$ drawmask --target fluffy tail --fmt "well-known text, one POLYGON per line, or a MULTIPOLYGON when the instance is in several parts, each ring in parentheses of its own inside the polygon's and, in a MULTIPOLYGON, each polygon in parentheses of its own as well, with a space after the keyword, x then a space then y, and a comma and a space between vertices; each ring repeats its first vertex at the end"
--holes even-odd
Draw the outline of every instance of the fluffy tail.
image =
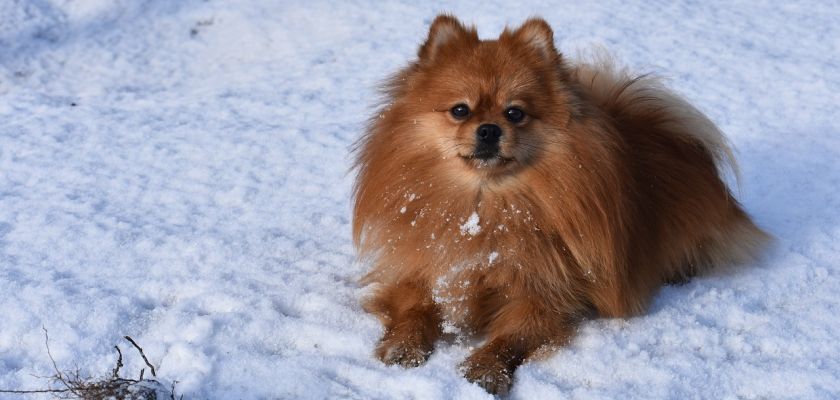
POLYGON ((581 54, 573 69, 575 76, 595 102, 604 109, 619 108, 628 113, 643 114, 649 109, 667 110, 672 117, 669 130, 690 134, 706 148, 714 158, 720 174, 724 176, 730 171, 738 182, 740 176, 735 158, 727 139, 711 120, 689 103, 665 87, 659 78, 652 75, 633 75, 628 68, 618 66, 612 56, 602 49, 597 48, 588 54, 581 54))
POLYGON ((753 222, 749 217, 739 206, 728 224, 712 232, 698 247, 695 252, 689 254, 689 264, 703 269, 721 265, 745 263, 755 259, 764 248, 772 241, 772 237, 757 226, 753 222))
MULTIPOLYGON (((577 80, 594 104, 609 114, 645 116, 654 113, 665 114, 667 118, 657 120, 655 129, 677 135, 687 136, 704 147, 713 160, 722 184, 727 173, 731 173, 738 183, 739 173, 732 150, 726 138, 710 119, 689 103, 666 88, 658 78, 649 75, 635 76, 626 68, 617 67, 613 59, 604 51, 599 49, 591 54, 581 56, 579 61, 573 65, 572 76, 577 80)), ((677 279, 689 277, 699 270, 718 265, 745 262, 755 258, 763 247, 771 240, 771 236, 757 227, 727 190, 724 217, 716 220, 698 236, 688 241, 677 256, 682 260, 682 266, 676 266, 667 273, 677 279)))

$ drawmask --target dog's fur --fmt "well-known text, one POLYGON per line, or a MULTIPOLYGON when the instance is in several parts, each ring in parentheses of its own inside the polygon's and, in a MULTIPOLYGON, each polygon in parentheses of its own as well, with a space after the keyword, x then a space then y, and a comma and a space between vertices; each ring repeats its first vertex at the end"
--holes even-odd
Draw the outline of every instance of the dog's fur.
POLYGON ((542 19, 531 19, 515 30, 505 30, 497 40, 480 41, 474 27, 467 28, 450 15, 436 18, 416 61, 390 79, 385 90, 387 101, 358 143, 353 234, 360 256, 374 264, 364 282, 377 284, 365 308, 380 318, 386 330, 375 354, 386 363, 413 367, 425 361, 447 322, 471 334, 486 335, 486 342, 464 362, 464 376, 497 394, 508 391, 515 368, 545 345, 562 345, 568 341, 580 319, 594 312, 603 317, 626 317, 641 313, 662 283, 682 281, 711 266, 743 261, 755 255, 768 236, 756 227, 731 194, 721 176, 734 160, 723 136, 708 118, 649 76, 633 77, 604 58, 593 62, 570 62, 556 51, 551 27, 542 19), (484 161, 471 157, 478 125, 491 122, 503 127, 500 158, 484 161), (504 119, 503 111, 513 103, 528 114, 523 122, 515 124, 504 119), (468 120, 456 120, 448 110, 462 102, 473 110, 468 120))

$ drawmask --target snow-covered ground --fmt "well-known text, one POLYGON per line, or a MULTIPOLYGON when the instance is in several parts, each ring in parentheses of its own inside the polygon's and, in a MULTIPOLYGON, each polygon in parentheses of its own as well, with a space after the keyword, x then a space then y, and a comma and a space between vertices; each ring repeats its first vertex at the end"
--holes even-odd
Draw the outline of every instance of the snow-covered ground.
POLYGON ((543 16, 554 26, 559 47, 569 55, 592 44, 602 44, 635 69, 660 73, 718 122, 734 143, 743 173, 739 197, 758 222, 779 239, 762 262, 713 273, 684 286, 663 288, 646 315, 628 320, 598 320, 585 323, 573 343, 546 360, 525 364, 516 374, 512 398, 840 398, 840 6, 834 3, 642 1, 628 6, 624 1, 564 3, 492 1, 452 4, 447 2, 147 0, 0 0, 0 389, 45 388, 52 370, 41 327, 49 329, 51 351, 59 368, 106 376, 115 363, 114 344, 121 344, 130 374, 143 364, 125 345, 122 335, 135 337, 165 379, 187 398, 238 399, 267 398, 487 398, 485 391, 461 378, 455 368, 469 350, 465 344, 441 344, 426 366, 410 370, 384 366, 371 355, 382 328, 358 306, 360 274, 349 237, 351 172, 348 151, 376 103, 375 84, 412 58, 434 14, 445 9, 476 25, 487 38, 533 14, 543 16))

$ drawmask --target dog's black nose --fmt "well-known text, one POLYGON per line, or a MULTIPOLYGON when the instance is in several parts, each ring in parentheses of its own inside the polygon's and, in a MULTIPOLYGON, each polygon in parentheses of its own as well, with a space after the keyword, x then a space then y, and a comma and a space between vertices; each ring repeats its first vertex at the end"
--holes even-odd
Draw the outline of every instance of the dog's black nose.
POLYGON ((500 138, 502 135, 502 130, 498 125, 494 124, 483 124, 478 127, 476 132, 476 136, 480 145, 494 145, 498 143, 500 138))

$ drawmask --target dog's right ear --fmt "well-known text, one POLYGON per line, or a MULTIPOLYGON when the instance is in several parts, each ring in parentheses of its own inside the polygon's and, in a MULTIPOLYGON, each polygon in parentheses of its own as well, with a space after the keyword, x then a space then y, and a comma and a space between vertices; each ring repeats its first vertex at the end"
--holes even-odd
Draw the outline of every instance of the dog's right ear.
POLYGON ((440 14, 435 18, 430 27, 428 37, 426 41, 420 48, 418 54, 421 63, 424 64, 430 63, 444 53, 451 49, 462 47, 467 47, 479 42, 478 36, 474 27, 466 28, 459 20, 452 16, 447 14, 440 14))

